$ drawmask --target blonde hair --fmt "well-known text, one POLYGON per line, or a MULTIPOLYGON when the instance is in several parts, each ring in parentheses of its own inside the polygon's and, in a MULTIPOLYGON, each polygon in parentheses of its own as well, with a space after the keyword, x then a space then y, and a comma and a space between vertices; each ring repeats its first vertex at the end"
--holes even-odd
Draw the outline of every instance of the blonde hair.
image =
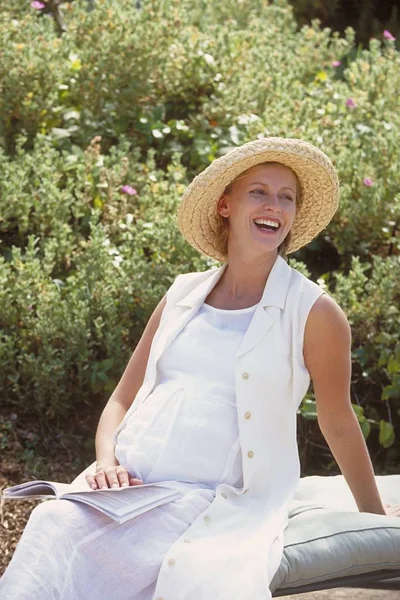
MULTIPOLYGON (((219 219, 218 235, 220 236, 221 242, 221 246, 224 252, 227 256, 228 238, 229 231, 228 224, 228 219, 217 212, 219 219)), ((272 164, 283 164, 270 161, 265 161, 267 162, 259 163, 242 172, 227 185, 224 191, 221 195, 230 195, 232 191, 234 183, 243 178, 250 171, 256 167, 272 164)), ((291 231, 289 231, 285 238, 278 247, 278 252, 286 261, 287 259, 286 251, 291 241, 291 231)), ((300 183, 296 174, 291 168, 286 165, 283 165, 291 170, 296 179, 297 186, 296 201, 296 208, 300 207, 302 200, 300 183)))

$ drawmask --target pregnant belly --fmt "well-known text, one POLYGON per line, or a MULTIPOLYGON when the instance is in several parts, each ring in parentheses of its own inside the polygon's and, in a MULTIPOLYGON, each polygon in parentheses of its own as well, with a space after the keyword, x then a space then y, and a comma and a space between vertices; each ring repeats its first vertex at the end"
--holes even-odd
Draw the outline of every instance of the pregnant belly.
POLYGON ((175 480, 193 482, 213 483, 223 477, 229 463, 238 450, 238 430, 236 406, 223 399, 200 396, 186 386, 172 390, 166 395, 166 390, 156 389, 132 416, 125 427, 118 435, 116 449, 117 458, 127 469, 147 483, 163 480, 175 480))

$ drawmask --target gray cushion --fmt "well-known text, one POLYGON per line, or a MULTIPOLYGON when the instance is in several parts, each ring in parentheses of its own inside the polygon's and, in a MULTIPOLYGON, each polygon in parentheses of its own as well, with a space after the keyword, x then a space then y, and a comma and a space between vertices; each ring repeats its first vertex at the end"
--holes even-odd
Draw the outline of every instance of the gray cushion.
MULTIPOLYGON (((352 576, 375 571, 400 570, 400 517, 392 517, 370 513, 359 512, 351 492, 343 476, 313 476, 301 478, 295 495, 290 505, 289 516, 289 523, 284 533, 284 552, 281 564, 271 583, 271 590, 297 588, 301 586, 331 580, 338 577, 352 576)), ((375 476, 383 503, 392 504, 400 504, 400 475, 375 476)))

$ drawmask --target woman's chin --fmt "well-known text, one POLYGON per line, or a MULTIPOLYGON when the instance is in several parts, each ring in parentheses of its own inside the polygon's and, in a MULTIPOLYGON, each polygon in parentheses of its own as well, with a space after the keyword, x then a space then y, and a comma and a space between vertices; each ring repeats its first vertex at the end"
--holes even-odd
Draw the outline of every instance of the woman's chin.
POLYGON ((264 238, 256 237, 258 238, 253 238, 254 241, 252 245, 255 248, 261 249, 263 251, 267 251, 265 250, 272 251, 277 250, 280 244, 282 243, 283 239, 280 235, 275 234, 269 237, 268 238, 266 234, 264 238))

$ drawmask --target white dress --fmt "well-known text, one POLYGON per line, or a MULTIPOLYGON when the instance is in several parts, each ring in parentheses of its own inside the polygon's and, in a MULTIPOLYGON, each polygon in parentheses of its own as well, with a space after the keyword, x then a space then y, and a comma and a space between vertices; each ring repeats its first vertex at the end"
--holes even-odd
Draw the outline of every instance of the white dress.
POLYGON ((139 515, 123 524, 119 524, 94 509, 83 504, 66 500, 52 500, 41 503, 33 510, 10 564, 0 582, 0 599, 5 600, 75 600, 84 599, 153 600, 158 573, 163 559, 169 548, 214 499, 216 486, 222 482, 238 487, 243 487, 235 394, 234 359, 257 305, 243 309, 223 310, 204 304, 161 356, 157 366, 157 384, 144 403, 133 413, 117 438, 115 453, 118 460, 133 475, 140 477, 144 482, 171 481, 175 490, 178 484, 182 496, 139 515))

